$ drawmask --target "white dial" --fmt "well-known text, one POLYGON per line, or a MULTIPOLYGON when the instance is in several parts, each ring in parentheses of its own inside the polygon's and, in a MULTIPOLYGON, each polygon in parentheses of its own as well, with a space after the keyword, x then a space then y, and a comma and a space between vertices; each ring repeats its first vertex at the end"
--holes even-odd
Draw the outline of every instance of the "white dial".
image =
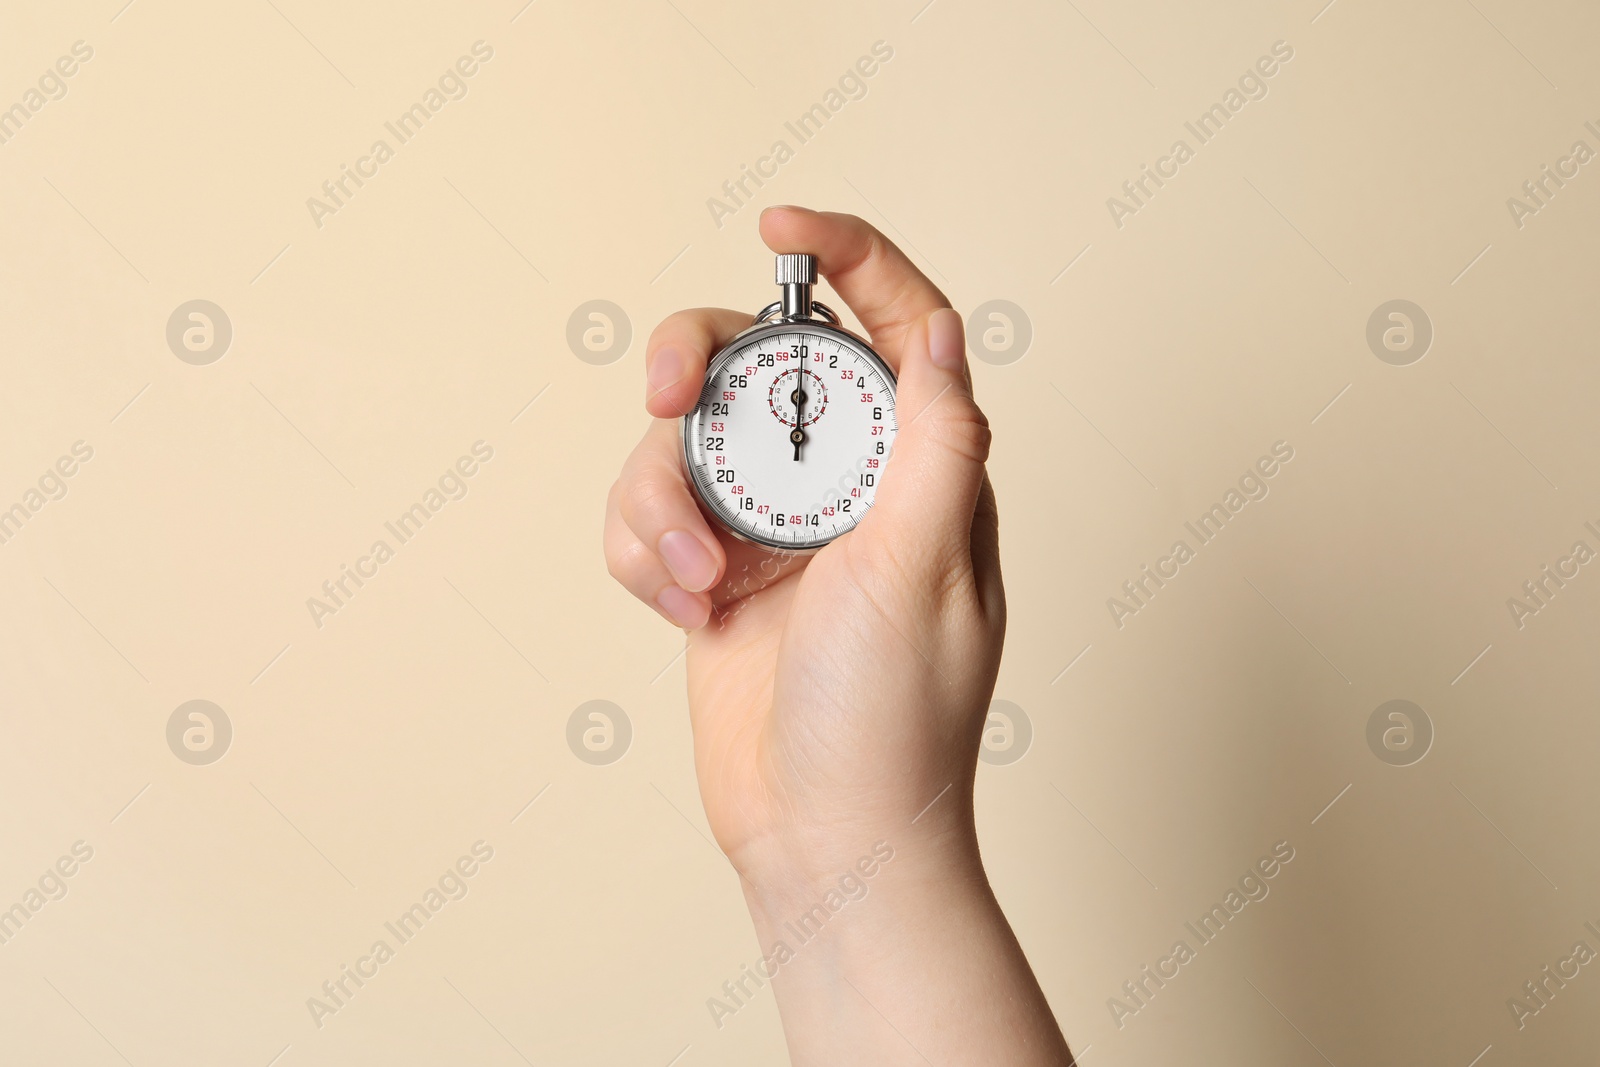
POLYGON ((893 446, 896 428, 895 379, 888 367, 865 343, 845 331, 820 322, 777 322, 745 332, 712 360, 697 407, 683 421, 684 450, 692 482, 711 513, 738 537, 761 545, 794 551, 814 550, 853 528, 872 506, 893 446))

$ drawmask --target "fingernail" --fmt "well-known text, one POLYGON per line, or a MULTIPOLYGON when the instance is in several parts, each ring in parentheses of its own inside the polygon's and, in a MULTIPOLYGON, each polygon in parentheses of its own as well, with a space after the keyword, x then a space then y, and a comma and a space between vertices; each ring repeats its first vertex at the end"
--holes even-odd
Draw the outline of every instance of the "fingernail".
POLYGON ((647 382, 653 396, 658 395, 674 385, 683 377, 685 366, 684 358, 676 349, 668 347, 662 349, 655 353, 650 362, 647 374, 647 382))
POLYGON ((679 584, 689 592, 701 592, 709 588, 715 580, 716 564, 711 554, 697 537, 686 531, 674 530, 663 534, 658 543, 658 552, 679 584))
POLYGON ((765 214, 772 211, 778 211, 801 210, 798 206, 787 204, 775 204, 767 207, 762 210, 761 214, 765 214))
POLYGON ((935 365, 945 370, 954 371, 961 369, 964 361, 964 341, 960 315, 952 309, 937 309, 929 318, 928 327, 930 358, 935 365))
POLYGON ((695 629, 704 623, 702 605, 694 595, 675 585, 669 585, 658 595, 657 602, 660 607, 676 624, 685 629, 695 629))

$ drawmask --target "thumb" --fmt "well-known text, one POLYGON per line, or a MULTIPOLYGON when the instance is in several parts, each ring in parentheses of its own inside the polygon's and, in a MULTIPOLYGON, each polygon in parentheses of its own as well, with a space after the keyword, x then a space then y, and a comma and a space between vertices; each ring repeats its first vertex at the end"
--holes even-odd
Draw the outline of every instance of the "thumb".
POLYGON ((973 400, 967 369, 963 323, 957 311, 941 307, 911 327, 901 359, 896 396, 897 433, 873 509, 880 535, 886 535, 906 564, 932 574, 945 573, 952 565, 970 566, 972 523, 992 437, 987 420, 973 400))

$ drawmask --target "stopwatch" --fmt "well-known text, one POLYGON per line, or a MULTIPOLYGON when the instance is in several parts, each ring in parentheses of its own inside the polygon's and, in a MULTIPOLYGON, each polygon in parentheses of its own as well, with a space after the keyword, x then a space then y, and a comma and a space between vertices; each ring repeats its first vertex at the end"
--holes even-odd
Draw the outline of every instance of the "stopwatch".
POLYGON ((838 314, 811 297, 817 274, 815 257, 808 254, 778 254, 774 279, 782 294, 710 360, 697 404, 682 420, 682 445, 690 480, 708 513, 736 537, 766 548, 797 553, 812 552, 852 530, 871 508, 891 453, 897 426, 894 372, 866 341, 841 326, 838 314))

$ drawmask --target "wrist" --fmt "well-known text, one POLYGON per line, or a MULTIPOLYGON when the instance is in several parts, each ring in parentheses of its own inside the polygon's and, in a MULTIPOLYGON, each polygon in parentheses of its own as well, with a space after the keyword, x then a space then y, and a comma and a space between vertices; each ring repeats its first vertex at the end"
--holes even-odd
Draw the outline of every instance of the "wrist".
POLYGON ((926 817, 911 825, 902 823, 899 830, 859 824, 770 835, 747 844, 733 860, 740 877, 748 905, 758 927, 781 924, 821 906, 833 914, 871 895, 883 898, 886 906, 897 907, 924 896, 913 887, 943 887, 950 890, 973 885, 987 886, 969 810, 959 813, 954 803, 945 818, 926 817))
POLYGON ((953 960, 984 960, 996 938, 1010 936, 969 835, 916 832, 869 842, 847 861, 835 853, 830 875, 817 874, 816 856, 807 854, 802 869, 786 865, 780 877, 769 867, 761 879, 742 881, 760 953, 751 964, 752 975, 771 983, 795 1063, 838 1063, 845 1051, 878 1063, 900 1038, 882 1027, 882 1019, 891 1016, 903 1023, 926 1010, 909 991, 924 987, 941 1016, 952 1001, 970 1002, 976 994, 933 995, 934 986, 946 980, 930 978, 953 960))

